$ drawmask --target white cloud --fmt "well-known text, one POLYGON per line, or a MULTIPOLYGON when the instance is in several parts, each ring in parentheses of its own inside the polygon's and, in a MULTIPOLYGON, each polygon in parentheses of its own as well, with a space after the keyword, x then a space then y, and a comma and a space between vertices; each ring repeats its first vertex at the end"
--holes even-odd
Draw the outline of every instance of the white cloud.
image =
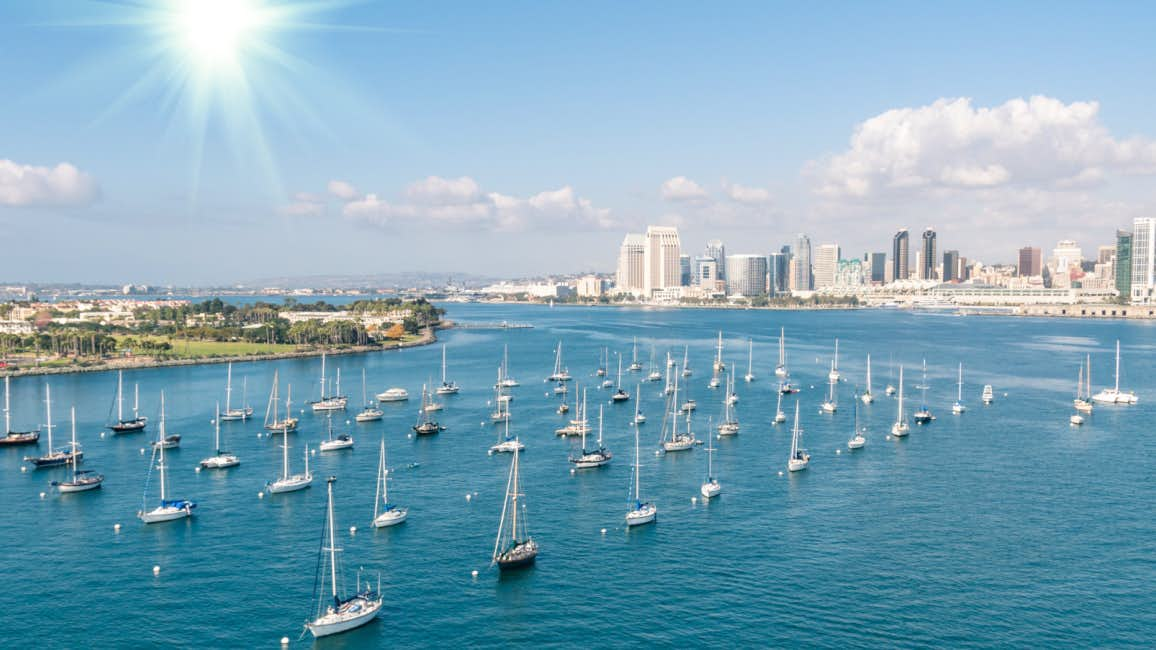
POLYGON ((708 195, 705 189, 694 181, 684 176, 678 176, 669 179, 662 184, 661 189, 661 196, 663 200, 670 201, 696 201, 706 199, 708 195))
POLYGON ((360 194, 354 186, 346 181, 338 180, 331 180, 327 186, 328 192, 335 197, 344 201, 349 201, 359 198, 360 194))
POLYGON ((280 213, 287 216, 310 217, 322 216, 325 212, 325 204, 323 198, 314 194, 301 192, 294 195, 292 202, 287 205, 283 206, 279 209, 280 213))
POLYGON ((860 200, 922 194, 932 196, 1010 186, 1055 189, 1096 184, 1108 173, 1133 174, 1156 174, 1156 142, 1144 138, 1117 139, 1100 123, 1098 102, 1075 102, 1067 104, 1055 98, 1035 96, 1027 100, 1014 99, 995 107, 974 107, 970 99, 941 99, 924 107, 891 109, 856 126, 847 151, 811 165, 818 177, 820 194, 830 198, 860 200))
POLYGON ((469 177, 450 179, 433 176, 410 184, 405 191, 403 200, 391 202, 373 193, 349 202, 343 206, 343 214, 347 217, 383 226, 419 225, 423 227, 449 226, 506 231, 534 230, 560 226, 583 229, 604 229, 618 227, 609 210, 595 207, 589 200, 578 196, 570 186, 543 192, 524 198, 483 191, 475 180, 469 177))
POLYGON ((767 189, 754 187, 749 187, 737 184, 732 184, 724 182, 723 186, 725 191, 730 199, 737 202, 750 205, 765 204, 770 202, 772 197, 770 193, 767 189))
POLYGON ((0 159, 0 205, 17 206, 84 205, 94 202, 99 196, 99 188, 91 175, 81 171, 70 163, 61 163, 52 168, 20 164, 6 159, 0 159))

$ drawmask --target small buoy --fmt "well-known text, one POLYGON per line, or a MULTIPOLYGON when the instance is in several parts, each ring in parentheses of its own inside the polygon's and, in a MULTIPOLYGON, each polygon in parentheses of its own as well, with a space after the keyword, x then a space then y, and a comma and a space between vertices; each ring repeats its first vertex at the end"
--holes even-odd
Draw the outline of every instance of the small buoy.
POLYGON ((105 438, 105 433, 103 432, 102 431, 99 435, 100 438, 103 439, 105 438))
POLYGON ((413 435, 414 434, 407 434, 407 439, 412 439, 413 435))
POLYGON ((44 492, 40 492, 39 495, 40 498, 43 499, 46 497, 46 493, 44 492))
POLYGON ((262 435, 259 431, 257 434, 257 438, 259 439, 263 436, 262 435))
POLYGON ((606 535, 607 531, 607 529, 606 528, 602 528, 600 532, 601 532, 602 535, 606 535))
POLYGON ((661 455, 661 450, 655 450, 655 455, 657 456, 661 455))
POLYGON ((478 576, 478 572, 476 569, 471 572, 471 577, 476 579, 478 576))
POLYGON ((692 504, 695 503, 697 503, 697 497, 692 496, 691 499, 692 504))
POLYGON ((159 575, 161 569, 159 565, 154 565, 153 569, 152 570, 154 576, 159 575))
POLYGON ((570 474, 573 475, 576 473, 575 469, 573 468, 570 469, 570 474))
POLYGON ((195 471, 196 473, 200 473, 202 468, 199 465, 195 467, 195 471))
POLYGON ((837 455, 841 454, 842 449, 837 449, 836 452, 837 455))
POLYGON ((22 465, 20 469, 20 470, 22 473, 26 473, 27 471, 27 467, 22 465))
POLYGON ((286 637, 282 637, 280 642, 282 646, 286 646, 289 645, 290 641, 289 637, 285 636, 286 637))
POLYGON ((317 450, 315 449, 311 449, 313 450, 310 450, 311 455, 315 455, 314 456, 317 454, 317 450))
POLYGON ((890 441, 892 438, 892 436, 888 435, 886 437, 885 435, 885 440, 890 441))
POLYGON ((471 501, 472 497, 472 495, 468 493, 465 496, 465 500, 466 498, 467 502, 471 501))
POLYGON ((119 533, 121 529, 121 525, 120 523, 116 523, 115 525, 114 523, 114 532, 119 533))
POLYGON ((263 491, 258 493, 258 499, 263 499, 265 493, 263 491))
POLYGON ((351 535, 356 534, 357 531, 357 527, 355 526, 351 526, 349 531, 351 535))
POLYGON ((781 471, 779 471, 778 474, 778 476, 783 476, 783 472, 781 471))
POLYGON ((144 448, 140 448, 139 453, 140 455, 144 455, 145 454, 145 450, 144 448))

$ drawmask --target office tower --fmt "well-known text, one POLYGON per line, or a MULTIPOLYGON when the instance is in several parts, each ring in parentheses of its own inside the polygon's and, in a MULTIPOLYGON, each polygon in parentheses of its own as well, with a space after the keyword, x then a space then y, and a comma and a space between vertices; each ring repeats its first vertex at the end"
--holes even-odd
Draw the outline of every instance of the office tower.
POLYGON ((767 257, 762 255, 742 254, 733 254, 726 257, 726 288, 728 295, 740 295, 748 297, 764 295, 767 270, 767 257))
POLYGON ((892 279, 896 281, 909 279, 909 231, 905 228, 900 230, 893 236, 892 265, 892 279))
POLYGON ((1156 218, 1136 218, 1133 222, 1133 227, 1131 247, 1131 279, 1130 294, 1132 303, 1150 304, 1153 298, 1153 290, 1156 286, 1156 218))
POLYGON ((1018 276, 1023 277, 1027 277, 1038 276, 1042 274, 1042 253, 1040 248, 1034 247, 1024 247, 1019 250, 1018 276))
POLYGON ((875 283, 882 284, 886 282, 887 269, 886 268, 886 253, 880 252, 870 254, 869 258, 870 274, 870 282, 875 283))
POLYGON ((1059 274, 1069 273, 1074 266, 1077 269, 1081 268, 1083 260, 1082 250, 1074 240, 1060 240, 1053 252, 1053 256, 1051 260, 1051 265, 1054 273, 1059 274))
POLYGON ((1115 256, 1116 249, 1115 245, 1102 245, 1097 247, 1097 258, 1096 263, 1101 264, 1106 264, 1111 263, 1115 256))
POLYGON ((783 247, 787 248, 788 252, 783 252, 771 253, 767 256, 768 276, 768 293, 771 297, 787 292, 789 284, 788 280, 789 260, 789 247, 783 247))
POLYGON ((865 262, 859 259, 851 259, 837 261, 836 269, 833 281, 833 286, 840 287, 857 287, 862 286, 868 283, 868 273, 865 262))
POLYGON ((714 258, 707 256, 701 256, 694 258, 693 262, 692 283, 693 286, 700 286, 709 291, 714 291, 716 288, 716 283, 718 279, 718 267, 717 262, 714 258))
POLYGON ((725 264, 726 266, 726 252, 725 245, 718 239, 707 241, 705 255, 714 259, 721 275, 718 279, 726 280, 725 264))
POLYGON ((1115 277, 1115 286, 1120 297, 1130 299, 1131 294, 1132 250, 1133 233, 1117 229, 1116 236, 1116 248, 1114 273, 1115 277))
POLYGON ((680 254, 680 286, 691 286, 692 270, 692 261, 690 256, 686 254, 680 254))
POLYGON ((680 260, 681 250, 677 228, 664 226, 648 226, 645 237, 644 258, 645 271, 643 292, 649 296, 656 290, 680 286, 681 278, 680 260))
POLYGON ((931 227, 927 227, 922 235, 921 260, 918 279, 925 280, 931 280, 936 279, 936 233, 931 227))
POLYGON ((621 292, 637 293, 642 291, 644 286, 646 238, 643 234, 629 233, 625 237, 620 247, 616 277, 616 289, 621 292))
POLYGON ((838 244, 823 244, 818 247, 815 255, 814 268, 814 286, 816 290, 828 287, 834 286, 838 262, 840 258, 840 249, 838 244))
POLYGON ((794 265, 791 278, 791 291, 810 291, 813 287, 813 278, 811 264, 811 245, 810 238, 805 234, 800 233, 797 237, 794 255, 792 261, 794 265))
POLYGON ((944 282, 958 281, 962 280, 959 265, 960 256, 957 250, 944 251, 943 257, 942 280, 944 282))

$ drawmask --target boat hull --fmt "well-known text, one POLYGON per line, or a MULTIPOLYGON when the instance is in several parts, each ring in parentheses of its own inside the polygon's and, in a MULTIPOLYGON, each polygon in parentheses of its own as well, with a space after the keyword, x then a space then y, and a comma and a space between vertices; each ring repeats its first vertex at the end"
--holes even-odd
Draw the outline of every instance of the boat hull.
POLYGON ((293 477, 289 479, 278 480, 267 484, 266 489, 270 494, 276 494, 293 492, 302 490, 311 486, 312 482, 312 476, 306 478, 300 477, 293 477))
POLYGON ((853 450, 862 448, 866 444, 866 440, 861 436, 857 436, 848 441, 848 448, 853 450))
POLYGON ((383 411, 375 409, 371 409, 362 412, 355 416, 355 421, 360 422, 365 422, 378 421, 383 419, 384 413, 383 411))
POLYGON ((404 508, 393 508, 378 515, 372 522, 372 526, 376 528, 382 528, 394 526, 405 522, 408 516, 408 510, 404 508))
POLYGON ((337 438, 323 441, 318 445, 321 452, 334 451, 338 451, 348 449, 352 449, 354 445, 354 441, 352 437, 348 436, 342 436, 337 438))
POLYGON ((807 469, 809 463, 809 459, 791 459, 788 463, 788 471, 793 472, 801 471, 807 469))
POLYGON ((355 613, 330 612, 306 624, 306 626, 316 639, 348 631, 362 626, 373 620, 381 609, 382 600, 370 600, 360 597, 360 609, 355 613))
POLYGON ((74 482, 62 482, 55 484, 59 493, 75 493, 89 491, 101 488, 103 481, 103 477, 100 477, 99 480, 94 480, 74 482))
POLYGON ((7 446, 38 445, 39 440, 39 432, 9 432, 6 436, 0 437, 0 447, 7 446))
POLYGON ((500 571, 506 571, 526 568, 534 564, 539 551, 536 543, 532 540, 528 540, 501 554, 494 561, 500 571))
POLYGON ((612 461, 612 456, 608 453, 595 453, 591 454, 585 454, 578 458, 573 458, 569 460, 575 469, 586 469, 600 467, 605 465, 612 461))
POLYGON ((136 433, 144 430, 147 425, 147 420, 143 418, 137 420, 120 422, 109 427, 110 430, 115 434, 136 433))
POLYGON ((151 511, 138 513, 138 515, 142 522, 146 524, 160 523, 188 518, 192 516, 191 508, 165 507, 159 507, 151 511))
POLYGON ((701 485, 700 492, 704 498, 710 499, 718 496, 721 492, 721 485, 716 481, 710 481, 701 485))
POLYGON ((222 469, 239 466, 240 462, 239 458, 230 454, 224 454, 202 460, 200 466, 205 469, 222 469))
POLYGON ((652 523, 656 521, 657 511, 656 507, 650 504, 647 504, 637 509, 628 512, 625 518, 625 522, 628 527, 633 527, 652 523))

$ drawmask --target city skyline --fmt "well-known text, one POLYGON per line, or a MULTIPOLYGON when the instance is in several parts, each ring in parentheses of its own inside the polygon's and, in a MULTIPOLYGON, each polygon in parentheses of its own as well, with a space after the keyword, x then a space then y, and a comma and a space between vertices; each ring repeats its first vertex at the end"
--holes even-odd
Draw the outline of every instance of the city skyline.
MULTIPOLYGON (((1147 119, 1146 26, 1155 10, 1142 4, 1111 14, 1076 6, 1041 29, 1031 6, 938 7, 917 14, 902 5, 804 9, 754 3, 715 8, 650 4, 595 7, 460 6, 454 13, 423 6, 238 2, 252 11, 223 39, 165 4, 69 1, 0 7, 0 30, 7 54, 0 67, 12 100, 0 108, 0 122, 9 124, 0 153, 0 225, 13 242, 0 274, 7 281, 197 284, 229 283, 276 275, 353 274, 403 270, 464 272, 509 277, 615 269, 614 241, 649 224, 677 226, 685 241, 751 242, 737 253, 772 252, 801 232, 849 251, 877 252, 903 224, 935 224, 939 248, 990 262, 1017 263, 1017 247, 1067 239, 1107 244, 1113 232, 1155 212, 1156 135, 1147 119), (1007 37, 973 49, 969 34, 993 29, 1007 37), (202 94, 189 96, 165 79, 195 80, 202 94), (903 84, 880 84, 880 70, 902 70, 903 84), (247 93, 235 93, 238 67, 250 76, 247 93), (1056 38, 1072 45, 1057 53, 1056 38)), ((910 241, 911 262, 923 243, 910 241)))

